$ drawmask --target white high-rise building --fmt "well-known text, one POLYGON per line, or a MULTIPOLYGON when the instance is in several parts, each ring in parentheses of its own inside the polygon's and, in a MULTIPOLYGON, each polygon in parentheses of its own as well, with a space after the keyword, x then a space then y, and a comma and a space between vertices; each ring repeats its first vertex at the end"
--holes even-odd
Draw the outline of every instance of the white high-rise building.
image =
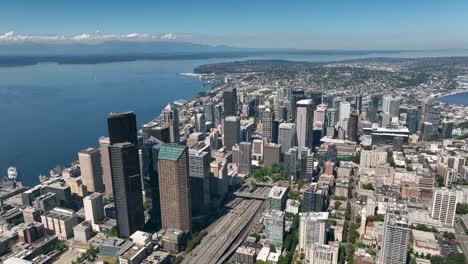
POLYGON ((291 147, 295 146, 296 138, 296 127, 294 123, 281 123, 279 126, 278 140, 278 144, 282 145, 281 146, 281 151, 283 154, 287 152, 291 147))
POLYGON ((351 111, 351 106, 349 102, 342 102, 340 103, 339 114, 339 121, 341 125, 345 119, 349 119, 349 118, 351 111))
POLYGON ((319 104, 314 112, 314 127, 319 127, 323 128, 325 124, 326 117, 326 113, 327 105, 323 104, 319 104))
POLYGON ((383 97, 382 102, 382 110, 385 114, 386 113, 390 114, 390 116, 398 116, 399 109, 400 105, 401 98, 400 97, 396 97, 389 95, 387 95, 383 97))
POLYGON ((94 230, 98 231, 98 227, 96 223, 104 218, 104 208, 103 195, 100 193, 94 193, 90 195, 83 198, 83 202, 85 213, 85 219, 90 222, 94 230))
POLYGON ((252 142, 252 159, 256 161, 262 161, 263 159, 263 151, 264 141, 260 139, 254 139, 252 142))
POLYGON ((285 214, 283 211, 275 210, 270 210, 264 215, 264 219, 266 239, 268 243, 273 245, 278 249, 282 247, 283 241, 284 232, 285 218, 285 214))
POLYGON ((321 245, 325 244, 326 240, 326 223, 329 216, 329 212, 310 212, 306 213, 299 213, 300 220, 299 229, 299 248, 301 252, 305 252, 311 248, 314 243, 321 245))
POLYGON ((86 185, 88 191, 93 192, 104 192, 103 174, 103 170, 101 162, 101 153, 99 149, 92 148, 88 148, 83 150, 78 153, 79 161, 80 163, 81 175, 84 185, 86 185))
POLYGON ((384 229, 381 253, 380 254, 380 259, 379 263, 384 264, 394 264, 407 263, 408 247, 411 229, 408 220, 406 210, 403 205, 388 205, 385 215, 384 225, 384 229))
POLYGON ((456 206, 458 202, 456 190, 453 190, 445 188, 441 188, 435 190, 433 197, 432 210, 432 218, 436 219, 441 221, 444 225, 453 226, 456 210, 456 206))
POLYGON ((311 147, 312 140, 313 126, 313 108, 314 104, 312 99, 305 99, 297 102, 296 105, 296 127, 297 141, 299 149, 303 149, 305 147, 311 147))

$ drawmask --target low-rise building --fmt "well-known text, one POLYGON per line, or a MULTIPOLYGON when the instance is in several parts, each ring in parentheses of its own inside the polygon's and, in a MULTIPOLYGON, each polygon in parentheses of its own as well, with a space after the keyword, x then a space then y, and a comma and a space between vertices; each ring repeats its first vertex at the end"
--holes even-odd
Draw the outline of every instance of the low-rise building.
POLYGON ((420 255, 424 254, 424 256, 428 255, 428 254, 433 256, 436 255, 441 255, 441 249, 435 237, 434 233, 430 232, 427 232, 413 229, 412 231, 413 243, 413 252, 414 252, 420 255))

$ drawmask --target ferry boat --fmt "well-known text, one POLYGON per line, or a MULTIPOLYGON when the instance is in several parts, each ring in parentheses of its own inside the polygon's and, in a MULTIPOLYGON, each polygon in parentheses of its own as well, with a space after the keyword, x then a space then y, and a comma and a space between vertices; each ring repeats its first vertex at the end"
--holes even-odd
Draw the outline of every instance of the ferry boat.
POLYGON ((10 166, 7 171, 7 175, 9 180, 16 180, 17 178, 17 171, 16 167, 12 166, 10 166))

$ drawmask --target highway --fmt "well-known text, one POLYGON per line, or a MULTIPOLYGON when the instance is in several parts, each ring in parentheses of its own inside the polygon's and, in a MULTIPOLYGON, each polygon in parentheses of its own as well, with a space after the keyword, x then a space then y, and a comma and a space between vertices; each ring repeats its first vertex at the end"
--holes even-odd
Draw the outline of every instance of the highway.
MULTIPOLYGON (((229 212, 209 226, 206 230, 208 233, 202 240, 200 244, 188 254, 187 254, 182 262, 184 264, 193 264, 197 263, 212 264, 223 263, 235 250, 248 234, 253 224, 257 219, 262 207, 264 200, 254 199, 246 199, 238 197, 228 204, 232 208, 229 212)), ((268 187, 261 187, 254 191, 255 196, 267 196, 270 190, 268 187)))

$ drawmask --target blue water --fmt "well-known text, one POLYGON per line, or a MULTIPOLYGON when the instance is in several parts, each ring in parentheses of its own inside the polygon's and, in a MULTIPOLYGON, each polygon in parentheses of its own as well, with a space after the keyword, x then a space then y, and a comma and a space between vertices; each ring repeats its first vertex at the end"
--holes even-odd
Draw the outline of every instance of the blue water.
MULTIPOLYGON (((198 79, 175 75, 181 72, 191 72, 197 65, 235 60, 243 60, 248 58, 228 59, 143 61, 89 65, 60 65, 52 63, 21 67, 0 68, 0 175, 5 175, 8 166, 13 165, 17 167, 20 179, 27 185, 37 184, 39 174, 46 174, 57 164, 68 165, 77 158, 77 152, 89 146, 98 146, 98 137, 107 135, 106 118, 110 111, 135 111, 138 125, 141 125, 159 114, 164 105, 177 99, 190 98, 206 88, 198 79)), ((248 59, 286 59, 306 61, 329 61, 360 58, 364 56, 329 56, 325 55, 303 56, 275 56, 271 56, 248 59)), ((375 53, 363 57, 420 57, 431 56, 426 53, 379 54, 375 53)), ((447 54, 436 53, 432 56, 447 56, 447 54)))
POLYGON ((468 106, 468 92, 463 92, 465 93, 461 93, 447 96, 437 98, 436 102, 437 101, 446 103, 451 104, 461 105, 468 106))

